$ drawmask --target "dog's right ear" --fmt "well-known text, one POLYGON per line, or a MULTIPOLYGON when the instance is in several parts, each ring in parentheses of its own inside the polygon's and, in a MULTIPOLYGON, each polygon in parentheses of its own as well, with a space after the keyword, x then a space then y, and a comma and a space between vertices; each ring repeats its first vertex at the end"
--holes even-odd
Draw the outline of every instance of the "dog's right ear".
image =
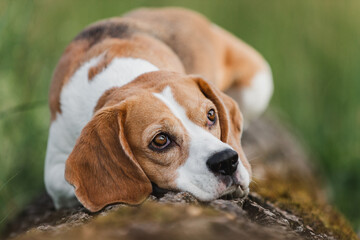
POLYGON ((89 210, 93 212, 98 211, 109 204, 120 202, 130 204, 140 204, 148 197, 152 190, 151 182, 147 177, 132 153, 124 134, 124 124, 126 113, 126 103, 122 103, 114 107, 110 107, 97 112, 90 122, 83 129, 72 152, 66 162, 65 177, 68 182, 75 187, 75 194, 79 201, 89 210))

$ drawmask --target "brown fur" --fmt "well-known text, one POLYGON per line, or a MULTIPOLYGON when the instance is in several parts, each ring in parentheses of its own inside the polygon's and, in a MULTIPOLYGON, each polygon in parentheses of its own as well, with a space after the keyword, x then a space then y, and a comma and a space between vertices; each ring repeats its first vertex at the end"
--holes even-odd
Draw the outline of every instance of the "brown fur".
POLYGON ((137 34, 130 38, 125 40, 121 39, 105 39, 102 43, 98 44, 93 48, 89 52, 85 58, 89 60, 94 57, 100 55, 101 53, 105 53, 103 58, 98 65, 94 67, 89 70, 89 80, 91 80, 94 76, 100 72, 116 57, 123 57, 140 58, 152 63, 160 69, 168 71, 172 71, 182 73, 184 73, 184 69, 181 62, 172 50, 167 46, 162 43, 158 40, 143 34, 137 34))
POLYGON ((161 70, 184 72, 188 74, 200 74, 213 83, 223 91, 234 85, 241 86, 249 85, 251 78, 257 70, 264 67, 264 62, 261 56, 249 46, 224 30, 212 25, 209 21, 199 14, 191 11, 178 8, 167 8, 163 9, 140 9, 129 13, 121 18, 113 18, 95 23, 81 32, 67 48, 62 56, 54 73, 50 90, 50 101, 51 119, 55 120, 57 112, 61 113, 60 98, 61 90, 81 64, 100 54, 105 53, 104 59, 95 67, 89 70, 89 79, 91 79, 109 64, 114 57, 125 57, 142 58, 149 61, 161 70))
POLYGON ((126 112, 125 104, 102 110, 96 114, 83 130, 72 152, 66 162, 65 179, 75 187, 75 192, 78 199, 86 208, 94 212, 102 209, 105 205, 117 202, 123 202, 131 204, 138 204, 145 200, 152 190, 151 183, 136 160, 130 148, 124 135, 123 126, 124 116, 126 112))

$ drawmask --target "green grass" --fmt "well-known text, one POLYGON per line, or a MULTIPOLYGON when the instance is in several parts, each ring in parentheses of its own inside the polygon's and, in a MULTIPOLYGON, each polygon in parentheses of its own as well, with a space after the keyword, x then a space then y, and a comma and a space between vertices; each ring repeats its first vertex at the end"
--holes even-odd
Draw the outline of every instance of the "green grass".
POLYGON ((289 1, 285 0, 258 0, 236 1, 229 0, 207 1, 177 1, 153 0, 122 1, 118 0, 106 1, 91 0, 83 1, 60 1, 0 0, 0 207, 0 226, 13 215, 28 201, 43 188, 43 166, 49 123, 49 113, 46 101, 49 84, 53 70, 65 46, 84 26, 99 19, 117 15, 139 6, 162 6, 171 5, 188 7, 203 13, 219 25, 239 36, 260 51, 271 64, 275 80, 275 93, 271 106, 283 120, 291 124, 311 154, 311 158, 328 184, 330 198, 351 221, 356 228, 360 229, 360 38, 360 1, 316 0, 289 1))

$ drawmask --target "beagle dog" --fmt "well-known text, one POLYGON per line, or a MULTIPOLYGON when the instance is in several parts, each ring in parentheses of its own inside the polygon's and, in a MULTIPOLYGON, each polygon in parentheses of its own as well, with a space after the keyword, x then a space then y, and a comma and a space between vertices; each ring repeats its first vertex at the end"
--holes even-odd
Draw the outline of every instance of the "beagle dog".
POLYGON ((49 100, 51 119, 45 164, 45 185, 57 208, 71 207, 80 203, 90 211, 99 211, 107 205, 119 202, 134 205, 140 204, 153 192, 153 185, 166 190, 186 191, 203 201, 209 201, 230 193, 243 197, 248 193, 251 176, 251 167, 242 149, 240 140, 244 124, 263 112, 271 98, 273 87, 271 69, 261 55, 248 45, 195 12, 177 8, 139 9, 125 15, 97 22, 84 29, 67 47, 54 72, 50 89, 49 100), (226 90, 233 99, 222 92, 226 90))

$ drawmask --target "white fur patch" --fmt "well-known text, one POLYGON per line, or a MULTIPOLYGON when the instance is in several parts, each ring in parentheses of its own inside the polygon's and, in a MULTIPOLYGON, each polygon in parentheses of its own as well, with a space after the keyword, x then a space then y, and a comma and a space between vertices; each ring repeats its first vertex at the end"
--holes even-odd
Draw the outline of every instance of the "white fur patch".
MULTIPOLYGON (((205 201, 214 199, 219 197, 226 191, 228 186, 226 186, 220 182, 218 178, 211 172, 209 170, 206 163, 210 156, 218 152, 228 149, 233 149, 230 145, 224 143, 209 132, 192 122, 187 116, 185 111, 181 105, 177 103, 172 94, 170 86, 168 86, 160 93, 155 93, 154 95, 163 102, 164 102, 174 115, 174 116, 180 120, 190 137, 190 146, 188 159, 184 162, 186 163, 177 170, 178 176, 176 182, 179 190, 190 192, 198 198, 205 201)), ((239 159, 238 173, 235 175, 242 175, 239 179, 242 184, 247 184, 248 187, 249 179, 249 175, 239 159), (245 170, 246 173, 242 172, 245 170)))
POLYGON ((88 70, 99 62, 102 56, 98 56, 85 63, 76 71, 67 84, 63 87, 60 98, 61 109, 62 113, 57 115, 56 120, 51 124, 49 134, 47 150, 45 162, 45 185, 49 194, 53 199, 56 207, 68 207, 77 203, 74 193, 73 187, 68 184, 64 177, 65 163, 74 146, 76 141, 85 125, 89 122, 94 113, 94 109, 98 100, 105 91, 113 87, 120 87, 130 82, 142 74, 158 70, 158 68, 146 61, 141 59, 125 58, 114 58, 110 64, 90 81, 88 78, 88 70))
POLYGON ((273 93, 273 83, 271 70, 268 65, 265 69, 255 74, 255 75, 251 81, 251 86, 239 89, 237 88, 232 88, 227 91, 227 94, 237 101, 239 105, 247 124, 252 120, 256 118, 264 112, 267 107, 273 93))
POLYGON ((248 172, 244 166, 243 164, 239 164, 238 167, 237 171, 239 172, 239 181, 243 188, 248 188, 250 184, 250 177, 248 172))

